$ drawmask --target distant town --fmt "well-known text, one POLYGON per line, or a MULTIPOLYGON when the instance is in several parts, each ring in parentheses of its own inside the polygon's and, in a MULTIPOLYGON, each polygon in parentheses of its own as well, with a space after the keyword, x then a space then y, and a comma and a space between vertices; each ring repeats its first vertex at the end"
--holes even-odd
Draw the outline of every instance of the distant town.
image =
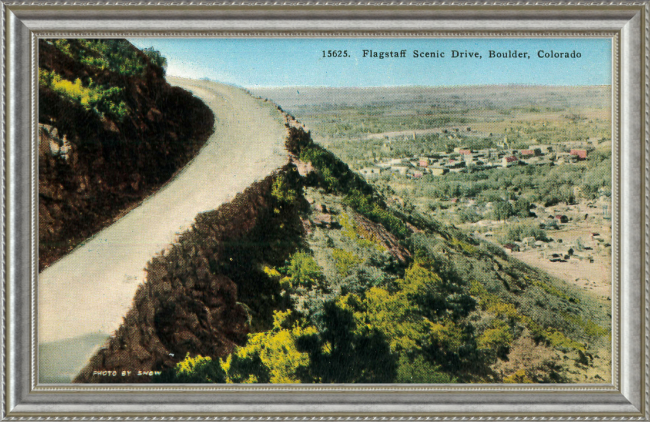
MULTIPOLYGON (((533 144, 524 149, 513 149, 509 147, 508 140, 506 138, 497 143, 497 147, 476 150, 461 146, 454 148, 453 152, 436 152, 423 156, 395 158, 382 161, 376 161, 373 165, 359 169, 358 172, 367 178, 374 178, 386 173, 396 173, 412 178, 420 178, 428 174, 435 176, 442 176, 451 172, 470 172, 486 170, 496 168, 506 168, 521 165, 558 165, 573 164, 586 159, 589 155, 602 140, 598 138, 590 138, 585 140, 551 144, 533 144)), ((381 149, 385 152, 393 151, 392 141, 388 140, 381 149)), ((472 131, 468 126, 467 131, 472 131)))

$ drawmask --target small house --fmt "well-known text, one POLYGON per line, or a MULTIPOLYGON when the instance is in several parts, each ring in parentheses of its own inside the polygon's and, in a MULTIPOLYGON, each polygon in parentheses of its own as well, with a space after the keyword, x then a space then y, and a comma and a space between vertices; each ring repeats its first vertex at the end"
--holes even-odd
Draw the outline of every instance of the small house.
POLYGON ((568 217, 566 215, 562 215, 558 214, 559 215, 555 215, 555 219, 561 223, 568 223, 568 217))
POLYGON ((502 167, 509 167, 517 164, 518 163, 518 159, 514 156, 507 156, 502 158, 502 167))
POLYGON ((570 155, 575 156, 580 160, 585 160, 587 157, 587 153, 588 153, 586 149, 571 149, 570 151, 570 155))

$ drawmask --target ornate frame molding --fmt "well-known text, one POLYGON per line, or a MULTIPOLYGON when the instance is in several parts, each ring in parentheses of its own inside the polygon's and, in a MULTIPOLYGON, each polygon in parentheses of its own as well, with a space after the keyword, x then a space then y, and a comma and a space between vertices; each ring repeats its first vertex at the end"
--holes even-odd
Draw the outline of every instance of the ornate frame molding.
POLYGON ((3 35, 0 84, 3 88, 2 115, 3 148, 0 152, 4 181, 0 194, 3 198, 3 310, 3 393, 2 420, 178 420, 643 420, 650 421, 650 339, 647 332, 650 320, 650 199, 647 188, 650 178, 650 75, 650 27, 648 2, 419 2, 248 2, 244 1, 212 2, 134 2, 112 1, 70 2, 6 1, 2 8, 3 35), (613 40, 613 141, 618 144, 613 162, 614 185, 613 284, 621 289, 613 301, 613 385, 505 386, 501 385, 405 386, 360 385, 308 386, 121 386, 117 387, 37 385, 36 376, 36 213, 37 40, 42 37, 85 37, 155 36, 202 37, 605 37, 613 40), (521 30, 521 20, 535 24, 531 30, 521 30), (138 18, 127 21, 118 21, 126 13, 138 18), (632 307, 634 297, 643 301, 632 307), (174 29, 160 30, 170 23, 174 29))

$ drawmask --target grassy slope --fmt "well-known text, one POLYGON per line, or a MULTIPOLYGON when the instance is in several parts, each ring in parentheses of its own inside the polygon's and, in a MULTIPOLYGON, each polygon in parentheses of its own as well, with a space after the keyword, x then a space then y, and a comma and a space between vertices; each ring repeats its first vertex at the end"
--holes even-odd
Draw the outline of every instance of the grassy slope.
MULTIPOLYGON (((502 353, 489 363, 484 375, 477 377, 464 371, 462 358, 454 365, 448 365, 448 371, 462 381, 554 381, 603 382, 609 379, 609 331, 606 327, 610 326, 609 304, 508 256, 499 248, 487 243, 479 243, 452 227, 443 226, 414 213, 400 211, 399 202, 395 202, 395 207, 387 207, 388 212, 409 224, 410 233, 404 235, 399 226, 392 223, 394 235, 403 236, 402 242, 414 256, 415 265, 423 265, 437 274, 445 281, 458 286, 457 294, 469 293, 476 301, 476 307, 462 321, 475 331, 470 341, 477 340, 479 348, 501 348, 502 353), (501 342, 488 340, 488 336, 501 335, 501 342), (508 328, 499 333, 495 327, 502 327, 501 322, 506 323, 508 328), (527 353, 526 349, 535 350, 535 354, 527 353), (511 340, 503 341, 510 334, 511 340), (521 371, 525 364, 525 376, 521 371)), ((308 237, 310 246, 319 265, 324 268, 329 280, 337 278, 330 269, 336 257, 328 258, 327 250, 342 249, 360 257, 359 267, 366 267, 367 272, 381 260, 375 257, 382 249, 359 239, 373 239, 363 229, 359 229, 361 214, 379 223, 386 219, 359 205, 358 195, 350 194, 351 188, 363 183, 359 178, 344 171, 334 175, 338 182, 333 186, 322 178, 311 193, 317 198, 318 208, 326 207, 336 220, 342 221, 343 230, 323 230, 318 228, 308 237)), ((301 157, 310 158, 316 154, 304 150, 320 150, 317 146, 307 143, 306 147, 296 148, 301 157)), ((313 161, 322 175, 335 167, 317 159, 313 161)), ((384 276, 401 276, 399 268, 384 271, 384 276)), ((437 360, 444 368, 447 363, 437 360)))

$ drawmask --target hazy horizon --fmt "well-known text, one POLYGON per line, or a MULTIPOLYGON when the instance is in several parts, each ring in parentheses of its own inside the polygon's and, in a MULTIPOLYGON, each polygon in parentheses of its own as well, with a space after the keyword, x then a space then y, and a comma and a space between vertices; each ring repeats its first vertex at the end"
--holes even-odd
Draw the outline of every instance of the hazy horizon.
MULTIPOLYGON (((457 88, 480 87, 528 87, 532 88, 536 87, 553 88, 578 88, 601 87, 611 87, 611 84, 575 85, 561 85, 539 84, 507 83, 502 84, 474 84, 452 85, 402 85, 380 86, 347 86, 343 87, 323 86, 296 85, 278 86, 262 86, 248 87, 240 86, 241 88, 258 90, 269 89, 336 89, 340 90, 357 89, 363 90, 368 89, 391 89, 414 88, 425 88, 434 89, 457 88)), ((221 82, 217 80, 206 78, 202 79, 214 82, 221 82)))

